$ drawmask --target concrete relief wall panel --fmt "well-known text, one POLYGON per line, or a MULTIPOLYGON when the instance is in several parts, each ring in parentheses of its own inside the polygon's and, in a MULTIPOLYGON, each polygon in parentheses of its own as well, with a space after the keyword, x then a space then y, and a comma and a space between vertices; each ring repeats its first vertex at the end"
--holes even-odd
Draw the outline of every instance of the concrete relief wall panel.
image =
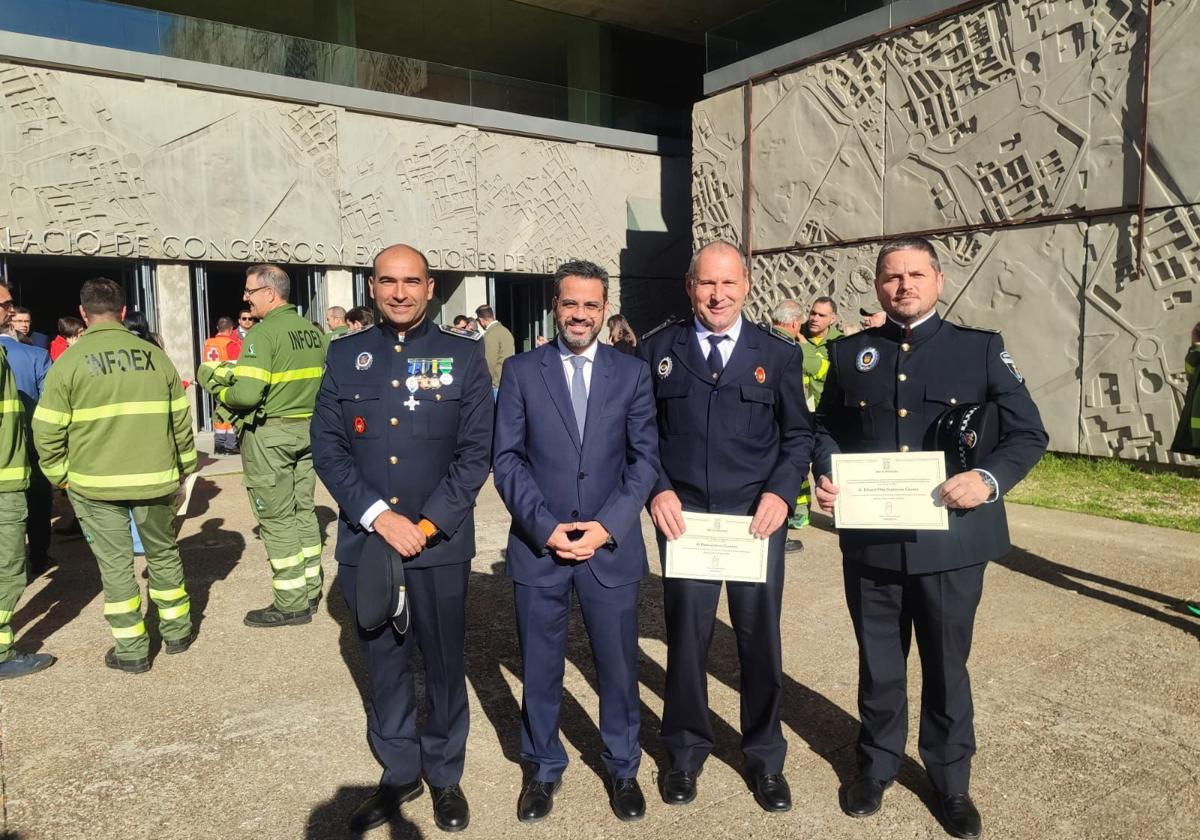
POLYGON ((1142 277, 1134 278, 1136 217, 1097 221, 1089 228, 1087 248, 1087 285, 1083 318, 1083 402, 1080 430, 1082 450, 1088 454, 1164 462, 1179 459, 1166 451, 1176 427, 1186 385, 1182 364, 1200 300, 1200 206, 1194 205, 1154 212, 1147 219, 1142 277))
POLYGON ((1155 4, 1151 45, 1152 57, 1149 119, 1150 161, 1146 195, 1149 206, 1163 206, 1200 203, 1200 109, 1200 96, 1196 94, 1197 60, 1197 36, 1200 32, 1200 0, 1160 0, 1155 4))
POLYGON ((961 324, 1000 331, 1037 404, 1050 437, 1050 449, 1061 452, 1078 452, 1078 432, 1080 353, 1079 307, 1083 291, 1085 226, 1082 222, 1028 227, 1015 230, 947 236, 934 239, 946 280, 939 310, 948 319, 961 324))
MULTIPOLYGON (((478 134, 478 210, 480 218, 480 251, 497 263, 486 270, 552 273, 559 263, 569 258, 590 259, 613 273, 637 273, 622 270, 621 261, 631 223, 630 199, 658 196, 660 173, 658 158, 612 150, 486 133, 478 134)), ((646 203, 634 200, 632 207, 643 209, 646 203)))
POLYGON ((747 316, 758 322, 767 320, 774 305, 785 299, 794 299, 807 308, 816 297, 827 296, 832 297, 838 306, 839 320, 857 324, 861 305, 874 310, 879 306, 873 288, 873 274, 876 246, 852 246, 814 249, 754 256, 751 264, 752 290, 745 309, 747 316))
POLYGON ((752 115, 752 242, 755 249, 817 244, 881 235, 882 231, 883 189, 884 44, 878 43, 755 85, 752 115))
POLYGON ((479 222, 476 207, 476 131, 467 128, 438 126, 343 112, 340 152, 340 230, 348 264, 367 264, 380 247, 399 242, 410 243, 427 253, 432 268, 473 271, 482 269, 478 257, 479 222))
POLYGON ((694 244, 701 245, 719 238, 737 245, 742 245, 744 172, 743 151, 745 136, 744 90, 738 88, 699 102, 693 108, 692 201, 692 231, 694 244))

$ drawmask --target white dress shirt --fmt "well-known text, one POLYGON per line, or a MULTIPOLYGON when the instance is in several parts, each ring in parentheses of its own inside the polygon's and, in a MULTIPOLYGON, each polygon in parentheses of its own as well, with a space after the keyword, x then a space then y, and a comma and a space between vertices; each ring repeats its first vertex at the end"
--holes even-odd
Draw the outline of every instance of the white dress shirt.
MULTIPOLYGON (((737 320, 723 335, 728 338, 718 344, 718 348, 722 357, 723 367, 728 364, 731 354, 740 334, 743 324, 743 320, 740 314, 737 320)), ((698 318, 694 318, 694 325, 702 356, 707 359, 712 346, 708 340, 709 336, 718 335, 710 330, 701 323, 698 318)))
POLYGON ((574 372, 574 366, 571 360, 575 355, 579 355, 587 359, 587 363, 583 366, 582 370, 585 387, 585 391, 590 395, 590 381, 599 342, 595 341, 584 351, 580 354, 576 354, 567 347, 561 336, 556 340, 556 346, 559 352, 566 380, 568 394, 570 394, 574 372))

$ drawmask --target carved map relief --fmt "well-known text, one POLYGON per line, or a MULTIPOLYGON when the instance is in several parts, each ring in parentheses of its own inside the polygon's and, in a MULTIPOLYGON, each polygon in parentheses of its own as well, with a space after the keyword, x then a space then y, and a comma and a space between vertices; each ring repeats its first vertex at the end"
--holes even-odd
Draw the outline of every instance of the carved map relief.
POLYGON ((745 309, 747 316, 758 322, 767 320, 773 307, 785 298, 795 300, 807 309, 816 297, 826 296, 832 297, 837 305, 840 322, 857 323, 861 305, 874 311, 879 307, 873 288, 874 263, 877 246, 853 246, 814 249, 754 256, 751 267, 752 286, 751 294, 745 309))
POLYGON ((738 88, 699 102, 693 110, 692 199, 692 231, 694 244, 701 245, 719 238, 737 245, 742 245, 743 203, 743 146, 745 138, 744 99, 742 89, 738 88))
POLYGON ((1015 230, 945 236, 933 239, 946 278, 939 310, 944 317, 960 324, 1002 331, 1006 350, 1013 356, 1041 413, 1054 451, 1077 452, 1079 447, 1078 418, 1080 399, 1080 341, 1079 310, 1083 288, 1085 224, 1078 222, 1020 228, 1015 230))
POLYGON ((1147 219, 1142 277, 1134 277, 1136 217, 1096 221, 1088 230, 1087 259, 1087 287, 1084 311, 1083 403, 1080 430, 1083 451, 1095 455, 1158 461, 1179 460, 1166 452, 1175 430, 1186 385, 1182 364, 1200 301, 1200 207, 1195 205, 1152 213, 1147 219))
POLYGON ((1200 97, 1196 91, 1198 61, 1197 54, 1197 37, 1200 32, 1200 0, 1160 0, 1155 4, 1151 45, 1152 61, 1150 96, 1149 137, 1151 147, 1146 197, 1149 207, 1200 203, 1200 109, 1200 97))
POLYGON ((753 248, 758 249, 825 243, 882 234, 883 185, 884 45, 875 44, 755 85, 752 120, 752 200, 753 248))

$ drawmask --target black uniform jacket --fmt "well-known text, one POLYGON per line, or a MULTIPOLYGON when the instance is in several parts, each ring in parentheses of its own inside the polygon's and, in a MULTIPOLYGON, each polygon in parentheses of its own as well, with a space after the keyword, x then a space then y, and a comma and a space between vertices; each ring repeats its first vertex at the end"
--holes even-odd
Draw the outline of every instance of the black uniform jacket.
POLYGON ((659 476, 650 498, 665 490, 675 490, 685 510, 742 515, 751 514, 762 492, 773 492, 792 505, 808 472, 813 442, 811 419, 803 392, 802 354, 798 346, 746 320, 720 378, 714 382, 696 336, 693 318, 651 331, 639 345, 640 354, 650 364, 657 414, 660 448, 659 476))
MULTIPOLYGON (((814 475, 829 475, 831 454, 934 450, 933 435, 936 418, 955 405, 993 401, 999 406, 1000 442, 978 465, 996 478, 1001 496, 1025 476, 1045 451, 1048 439, 1037 409, 999 333, 954 325, 935 315, 905 336, 894 322, 839 339, 830 345, 830 368, 816 416, 817 436, 814 475)), ((971 510, 949 510, 949 531, 878 530, 846 529, 839 533, 845 558, 871 566, 918 574, 959 568, 1002 557, 1010 548, 1004 502, 1000 499, 971 510)))
POLYGON ((489 475, 494 409, 491 385, 481 342, 444 332, 426 320, 408 331, 402 343, 393 327, 382 325, 340 337, 329 345, 325 371, 311 425, 314 467, 340 508, 336 558, 341 564, 356 565, 367 533, 359 519, 379 500, 415 523, 423 516, 438 526, 444 538, 407 563, 413 569, 468 562, 475 552, 473 510, 477 493, 489 475))

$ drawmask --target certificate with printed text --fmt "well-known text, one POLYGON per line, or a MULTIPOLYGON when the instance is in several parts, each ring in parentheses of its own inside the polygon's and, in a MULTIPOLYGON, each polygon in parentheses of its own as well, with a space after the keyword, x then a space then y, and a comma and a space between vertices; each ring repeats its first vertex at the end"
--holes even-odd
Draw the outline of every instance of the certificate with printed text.
POLYGON ((666 542, 665 577, 761 583, 766 581, 769 540, 755 538, 749 530, 752 517, 683 511, 682 515, 685 525, 685 533, 678 538, 666 542))
POLYGON ((832 456, 831 480, 838 489, 834 511, 834 521, 837 528, 869 529, 948 530, 948 512, 935 495, 936 488, 945 481, 945 463, 942 451, 925 452, 853 454, 836 454, 832 456))

